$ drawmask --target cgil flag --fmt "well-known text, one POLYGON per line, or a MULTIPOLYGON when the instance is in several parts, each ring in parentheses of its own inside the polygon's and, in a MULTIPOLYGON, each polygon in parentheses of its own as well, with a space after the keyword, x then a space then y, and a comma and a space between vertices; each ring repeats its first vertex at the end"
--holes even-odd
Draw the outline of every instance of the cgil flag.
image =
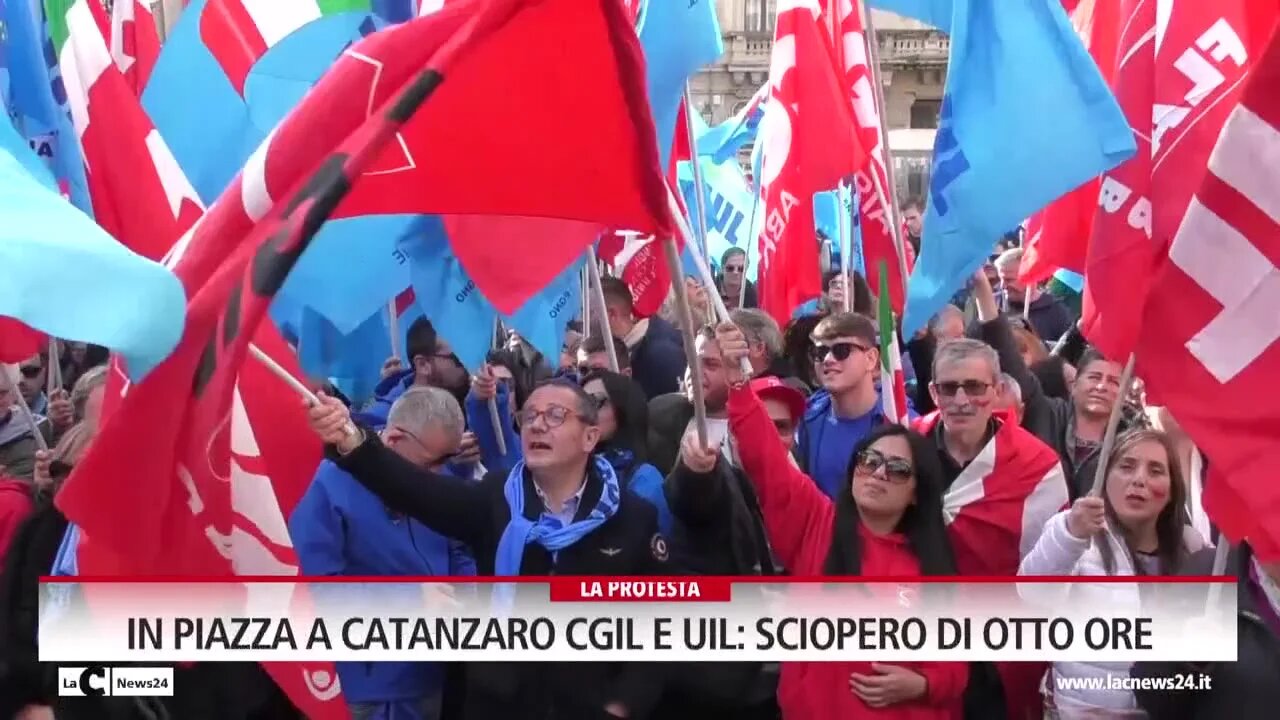
POLYGON ((878 7, 923 20, 950 18, 938 27, 951 35, 952 49, 934 152, 932 177, 921 252, 911 276, 903 324, 904 335, 914 335, 988 257, 994 241, 1057 197, 1133 155, 1136 145, 1124 116, 1057 0, 1011 0, 998 5, 971 0, 877 0, 878 7))
POLYGON ((203 212, 203 206, 163 139, 152 125, 111 56, 103 30, 109 26, 103 7, 93 0, 48 0, 49 9, 59 11, 62 22, 53 27, 53 38, 65 80, 74 126, 84 151, 95 216, 99 224, 126 247, 158 261, 203 212))

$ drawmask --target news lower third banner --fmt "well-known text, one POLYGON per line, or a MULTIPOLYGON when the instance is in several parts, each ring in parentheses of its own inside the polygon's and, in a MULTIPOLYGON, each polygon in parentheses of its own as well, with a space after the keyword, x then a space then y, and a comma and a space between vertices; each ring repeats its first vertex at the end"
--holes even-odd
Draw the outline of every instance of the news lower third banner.
POLYGON ((1040 578, 993 582, 868 581, 860 578, 763 583, 721 578, 553 578, 524 581, 429 582, 294 578, 201 582, 62 582, 63 577, 41 582, 39 660, 62 663, 269 661, 482 661, 487 662, 654 661, 1235 661, 1237 652, 1236 585, 1228 579, 1093 578, 1079 582, 1040 578), (1083 599, 1107 597, 1105 604, 1083 599))

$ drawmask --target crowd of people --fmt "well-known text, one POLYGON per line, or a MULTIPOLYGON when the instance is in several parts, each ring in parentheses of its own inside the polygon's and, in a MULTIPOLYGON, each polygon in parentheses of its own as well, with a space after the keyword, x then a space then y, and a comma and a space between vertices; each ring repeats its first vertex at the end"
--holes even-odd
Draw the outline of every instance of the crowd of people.
MULTIPOLYGON (((1166 575, 1207 573, 1218 538, 1198 501, 1208 464, 1165 410, 1146 406, 1140 387, 1121 397, 1121 364, 1090 349, 1077 329, 1070 300, 1017 282, 1020 249, 1000 252, 921 334, 903 339, 909 409, 905 425, 886 418, 879 333, 868 285, 859 273, 827 272, 824 297, 783 326, 757 308, 740 249, 720 257, 717 288, 687 279, 698 327, 689 356, 671 308, 649 318, 636 315, 629 286, 615 277, 602 278, 603 302, 570 328, 560 358, 544 358, 515 335, 472 374, 424 318, 405 333, 408 367, 391 358, 372 402, 355 407, 323 380, 309 419, 327 454, 288 523, 304 576, 720 575, 745 576, 1166 575), (965 523, 976 497, 1018 506, 1019 530, 1007 532, 965 523), (706 444, 696 430, 693 377, 685 358, 695 358, 706 419, 706 444), (1104 457, 1101 442, 1115 405, 1124 407, 1118 440, 1104 457), (718 293, 732 313, 717 323, 709 293, 718 293)), ((1270 718, 1280 704, 1280 566, 1258 563, 1243 545, 1232 549, 1228 570, 1239 577, 1239 662, 1212 664, 853 663, 515 664, 348 663, 337 667, 346 701, 358 719, 703 720, 894 718, 1270 718), (1192 692, 1065 689, 1059 679, 1110 676, 1161 677, 1192 671, 1211 675, 1211 688, 1192 692)), ((21 364, 14 382, 22 404, 0 383, 0 718, 268 718, 297 716, 256 665, 177 667, 175 698, 58 698, 54 669, 36 662, 36 580, 50 573, 68 525, 50 500, 96 431, 106 377, 102 349, 64 343, 21 364), (54 382, 49 359, 62 358, 54 382)), ((1137 591, 1082 586, 1072 603, 1141 604, 1137 591)))

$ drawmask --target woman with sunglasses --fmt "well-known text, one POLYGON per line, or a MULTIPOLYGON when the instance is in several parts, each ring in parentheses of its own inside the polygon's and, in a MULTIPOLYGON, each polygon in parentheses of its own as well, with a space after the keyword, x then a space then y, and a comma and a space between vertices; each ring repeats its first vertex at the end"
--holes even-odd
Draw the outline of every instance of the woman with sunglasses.
MULTIPOLYGON (((717 336, 730 377, 729 418, 742 466, 757 493, 771 547, 783 566, 794 576, 853 575, 912 577, 955 574, 954 562, 942 518, 943 474, 936 449, 928 439, 896 424, 879 426, 855 445, 844 490, 831 499, 794 462, 779 437, 763 403, 741 375, 738 362, 748 349, 740 330, 723 327, 717 336)), ((809 720, 873 718, 901 718, 915 720, 959 718, 968 674, 964 663, 910 663, 791 663, 783 665, 778 696, 784 719, 809 720)))
POLYGON ((582 377, 582 387, 595 401, 599 408, 598 423, 602 436, 595 452, 610 463, 624 486, 654 506, 657 511, 660 531, 669 535, 672 527, 672 517, 664 491, 664 475, 656 468, 647 462, 648 402, 638 383, 626 376, 606 370, 593 369, 582 377))

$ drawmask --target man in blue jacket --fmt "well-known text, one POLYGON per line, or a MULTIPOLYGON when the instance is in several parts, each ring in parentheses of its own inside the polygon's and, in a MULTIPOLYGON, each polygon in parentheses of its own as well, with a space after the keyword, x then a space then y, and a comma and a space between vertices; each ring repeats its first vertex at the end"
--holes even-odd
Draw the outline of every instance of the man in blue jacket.
POLYGON ((445 388, 461 405, 469 389, 469 375, 458 358, 443 339, 439 337, 431 322, 426 317, 420 317, 412 323, 407 332, 405 346, 412 367, 387 376, 375 388, 374 400, 356 419, 377 428, 385 424, 392 404, 409 388, 419 386, 431 386, 445 388))
MULTIPOLYGON (((474 576, 476 567, 461 545, 386 507, 376 496, 332 462, 325 459, 290 518, 289 529, 304 575, 401 576, 474 576)), ((435 720, 439 717, 445 670, 439 663, 350 662, 337 664, 340 681, 355 720, 435 720)), ((438 472, 459 449, 464 425, 461 408, 449 392, 436 387, 413 387, 402 393, 392 406, 381 436, 383 444, 411 463, 438 472)))

